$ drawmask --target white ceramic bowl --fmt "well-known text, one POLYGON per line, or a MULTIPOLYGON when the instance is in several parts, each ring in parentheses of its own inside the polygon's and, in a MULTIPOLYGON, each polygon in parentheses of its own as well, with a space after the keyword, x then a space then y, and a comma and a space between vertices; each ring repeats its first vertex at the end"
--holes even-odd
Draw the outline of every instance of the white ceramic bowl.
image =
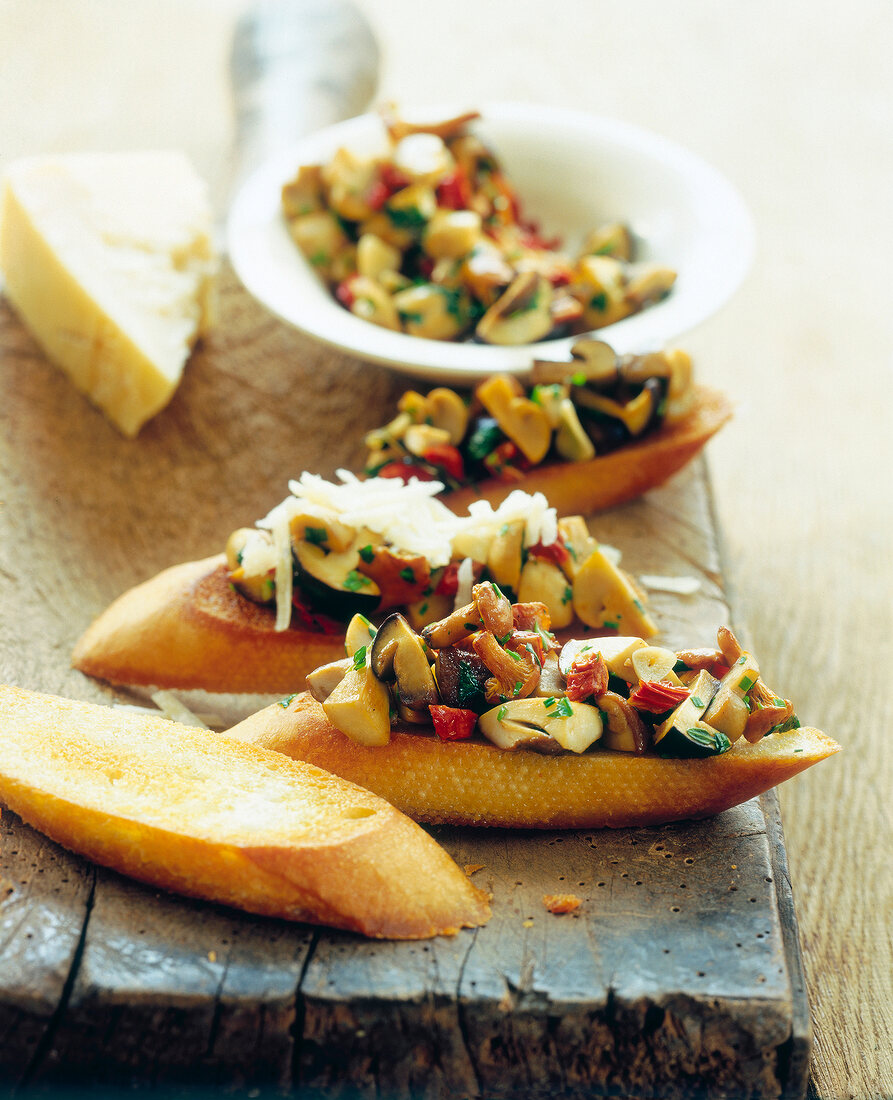
MULTIPOLYGON (((546 235, 558 233, 570 252, 590 229, 612 220, 629 224, 637 243, 637 259, 661 262, 679 274, 671 294, 659 304, 596 332, 620 353, 653 349, 673 341, 715 312, 734 293, 750 266, 753 250, 753 224, 740 196, 720 173, 691 153, 657 135, 611 119, 528 104, 494 103, 482 108, 477 130, 502 162, 519 195, 525 215, 538 221, 546 235)), ((567 360, 574 337, 515 347, 435 341, 393 332, 357 318, 335 301, 290 238, 280 211, 280 188, 304 164, 326 161, 341 145, 368 154, 385 149, 385 132, 378 115, 368 114, 328 127, 262 165, 246 181, 232 205, 227 230, 229 255, 244 286, 273 313, 315 338, 355 356, 437 381, 470 382, 498 371, 524 372, 534 357, 567 360)), ((450 113, 440 108, 429 117, 446 117, 450 113)))

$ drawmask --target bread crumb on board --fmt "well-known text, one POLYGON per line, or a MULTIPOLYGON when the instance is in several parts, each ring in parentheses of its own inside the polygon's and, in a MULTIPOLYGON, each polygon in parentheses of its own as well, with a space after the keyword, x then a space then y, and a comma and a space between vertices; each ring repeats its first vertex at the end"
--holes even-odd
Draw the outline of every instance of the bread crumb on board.
POLYGON ((578 896, 571 894, 556 894, 554 895, 543 895, 543 903, 545 907, 550 913, 557 914, 562 914, 572 912, 578 909, 582 904, 581 900, 578 896))
POLYGON ((469 876, 484 868, 485 865, 479 864, 465 864, 463 868, 466 875, 469 876))

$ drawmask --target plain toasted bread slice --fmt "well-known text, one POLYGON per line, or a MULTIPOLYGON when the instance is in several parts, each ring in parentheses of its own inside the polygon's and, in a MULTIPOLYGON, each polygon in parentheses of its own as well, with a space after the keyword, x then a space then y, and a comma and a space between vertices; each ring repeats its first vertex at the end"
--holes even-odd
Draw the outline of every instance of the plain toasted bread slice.
POLYGON ((416 820, 431 823, 528 828, 585 828, 642 826, 713 815, 758 795, 839 750, 840 745, 819 731, 808 727, 766 737, 753 746, 742 740, 724 754, 704 759, 666 759, 655 753, 642 755, 602 750, 576 755, 543 756, 529 751, 506 751, 482 741, 441 741, 435 736, 393 731, 388 745, 367 748, 352 741, 329 723, 321 706, 307 693, 287 704, 266 708, 234 727, 226 735, 316 764, 372 790, 416 820))
POLYGON ((160 719, 0 686, 0 799, 27 822, 66 847, 125 874, 163 888, 269 916, 326 924, 381 938, 423 938, 485 923, 489 916, 488 902, 442 849, 422 829, 377 796, 312 766, 287 759, 284 755, 160 719))
POLYGON ((462 515, 473 500, 486 499, 496 507, 513 489, 521 488, 530 493, 541 491, 560 516, 574 514, 590 515, 633 499, 660 485, 685 466, 732 416, 734 407, 722 392, 697 384, 692 409, 686 416, 614 451, 583 462, 551 462, 533 468, 519 481, 487 480, 445 495, 442 499, 454 511, 462 515))

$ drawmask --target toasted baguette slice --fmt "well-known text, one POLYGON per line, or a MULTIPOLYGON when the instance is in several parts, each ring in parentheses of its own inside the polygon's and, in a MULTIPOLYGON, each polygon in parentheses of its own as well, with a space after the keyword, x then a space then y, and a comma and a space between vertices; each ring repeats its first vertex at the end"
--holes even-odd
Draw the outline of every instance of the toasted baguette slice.
POLYGON ((490 913, 486 899, 427 833, 378 797, 317 768, 256 747, 160 719, 0 686, 0 798, 27 822, 65 846, 104 865, 153 885, 265 915, 325 924, 383 938, 423 938, 485 923, 490 913))
POLYGON ((732 416, 732 404, 722 392, 697 384, 693 408, 689 414, 673 424, 666 424, 656 431, 605 455, 582 462, 554 462, 534 467, 519 481, 487 480, 446 495, 442 499, 453 511, 462 514, 473 500, 484 498, 496 507, 513 489, 521 488, 530 493, 542 491, 559 515, 578 514, 588 515, 633 499, 663 483, 690 461, 732 416))
POLYGON ((713 815, 748 800, 840 750, 838 743, 815 729, 805 728, 767 737, 753 746, 741 741, 723 755, 702 759, 665 759, 658 755, 600 751, 578 755, 543 756, 529 751, 505 751, 479 741, 440 741, 434 734, 392 733, 389 745, 368 748, 353 742, 328 722, 321 705, 304 693, 284 707, 278 704, 258 712, 229 731, 226 735, 310 762, 371 789, 419 822, 527 828, 583 828, 642 826, 713 815))
POLYGON ((274 611, 239 594, 230 583, 223 555, 174 566, 123 594, 104 611, 79 640, 72 656, 72 665, 86 674, 118 683, 233 693, 289 693, 303 688, 306 674, 320 665, 344 656, 344 637, 294 629, 276 632, 274 611))

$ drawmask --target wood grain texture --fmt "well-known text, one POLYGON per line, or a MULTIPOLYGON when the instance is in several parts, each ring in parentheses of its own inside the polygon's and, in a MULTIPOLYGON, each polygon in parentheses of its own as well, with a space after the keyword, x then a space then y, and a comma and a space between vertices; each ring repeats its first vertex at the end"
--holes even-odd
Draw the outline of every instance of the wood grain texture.
MULTIPOLYGON (((756 270, 731 305, 688 340, 702 377, 734 397, 737 418, 709 447, 716 497, 738 595, 734 603, 764 664, 806 715, 844 743, 845 754, 784 788, 781 797, 815 1030, 812 1100, 861 1100, 893 1096, 893 1016, 890 864, 891 704, 889 610, 893 603, 888 547, 893 533, 892 341, 885 242, 893 238, 891 72, 887 57, 893 12, 885 0, 859 0, 848 7, 762 0, 732 8, 694 0, 681 9, 653 0, 618 7, 603 0, 573 0, 532 26, 508 0, 455 0, 437 25, 437 49, 413 0, 360 0, 383 44, 382 97, 454 100, 459 71, 464 102, 514 97, 582 109, 643 125, 687 145, 732 176, 755 215, 760 245, 756 270), (592 64, 592 43, 608 44, 592 64)), ((1 6, 0 157, 74 148, 184 147, 223 200, 229 186, 231 119, 224 66, 238 0, 130 0, 7 0, 1 6)), ((102 699, 109 693, 76 677, 64 664, 83 600, 98 609, 122 587, 175 560, 217 550, 216 534, 191 512, 191 488, 215 490, 213 470, 191 459, 167 487, 173 518, 154 517, 151 479, 139 482, 151 499, 133 498, 139 553, 85 535, 83 519, 58 494, 72 489, 51 456, 55 433, 67 440, 75 416, 86 425, 74 438, 97 444, 76 487, 88 505, 102 499, 106 483, 127 484, 127 450, 109 446, 104 423, 30 354, 28 338, 6 323, 2 346, 4 382, 23 387, 22 403, 0 406, 0 446, 17 449, 16 482, 1 493, 6 513, 26 503, 29 513, 3 522, 1 607, 21 609, 0 631, 2 670, 26 685, 102 699), (74 534, 36 586, 21 579, 20 540, 51 529, 56 498, 74 534), (110 568, 76 581, 80 553, 101 547, 110 568), (163 536, 155 544, 143 529, 147 521, 163 536)), ((267 470, 250 430, 249 472, 218 499, 222 527, 228 530, 279 498, 289 462, 267 470)), ((370 367, 367 378, 379 400, 401 388, 370 367)), ((312 352, 299 339, 278 335, 286 362, 312 352)), ((177 445, 175 432, 148 445, 156 455, 177 445)), ((240 369, 228 384, 231 395, 252 382, 240 369)), ((320 435, 314 455, 328 462, 320 435)))
MULTIPOLYGON (((8 1078, 50 1087, 64 1084, 301 1086, 316 1095, 536 1097, 560 1089, 572 1096, 654 1092, 678 1098, 743 1090, 754 1096, 797 1095, 809 1035, 789 977, 792 925, 780 920, 767 819, 760 803, 750 803, 711 822, 608 833, 513 834, 496 831, 438 831, 460 864, 482 864, 475 881, 493 893, 496 918, 481 934, 420 945, 367 943, 331 932, 309 933, 157 894, 108 873, 78 865, 91 890, 70 903, 73 945, 62 957, 58 1007, 30 1046, 10 1043, 8 1078), (584 903, 576 916, 547 914, 543 895, 576 892, 584 903)), ((383 420, 402 383, 384 372, 337 359, 269 320, 225 274, 220 327, 194 358, 176 398, 136 442, 123 440, 37 356, 15 318, 0 304, 0 345, 13 349, 2 361, 7 401, 0 466, 4 487, 0 596, 26 613, 3 621, 2 675, 40 689, 110 700, 110 690, 67 669, 70 647, 88 620, 122 589, 176 559, 217 549, 233 526, 250 521, 281 497, 289 474, 358 463, 361 430, 383 420), (17 570, 14 547, 29 546, 28 571, 17 570)), ((728 616, 704 464, 699 462, 647 497, 594 519, 599 537, 618 546, 630 571, 696 576, 702 587, 696 596, 654 595, 663 641, 672 646, 708 642, 728 616)), ((44 893, 36 888, 22 924, 43 919, 44 893)), ((9 815, 16 838, 34 836, 9 815)))

